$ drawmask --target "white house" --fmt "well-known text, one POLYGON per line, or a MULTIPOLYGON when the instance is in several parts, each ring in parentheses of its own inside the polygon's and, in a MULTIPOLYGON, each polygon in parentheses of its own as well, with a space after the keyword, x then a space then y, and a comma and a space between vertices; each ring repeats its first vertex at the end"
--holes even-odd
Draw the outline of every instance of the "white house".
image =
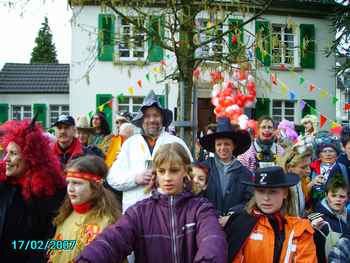
POLYGON ((69 64, 32 64, 6 63, 0 73, 0 124, 10 119, 20 120, 33 118, 34 114, 38 112, 38 119, 42 124, 44 128, 50 127, 56 120, 60 114, 69 114, 69 64))
MULTIPOLYGON (((240 44, 249 47, 254 38, 247 31, 260 36, 260 41, 256 42, 255 48, 245 50, 252 63, 257 85, 257 101, 252 112, 252 117, 257 118, 264 114, 268 114, 278 121, 284 118, 291 120, 298 124, 303 115, 313 112, 318 115, 322 114, 330 120, 335 120, 336 116, 335 106, 332 102, 335 92, 336 80, 332 70, 335 65, 335 56, 326 57, 323 51, 335 37, 331 29, 331 22, 329 16, 334 6, 333 1, 307 0, 285 1, 287 0, 274 1, 269 10, 256 20, 245 25, 244 30, 240 29, 240 44), (277 78, 278 85, 271 84, 271 73, 277 78), (302 98, 304 107, 299 105, 302 98)), ((176 109, 178 98, 178 84, 174 81, 159 83, 155 81, 176 64, 175 57, 149 41, 140 41, 145 37, 138 33, 132 25, 107 8, 101 10, 100 6, 91 4, 83 7, 72 4, 73 13, 72 32, 72 56, 70 74, 70 110, 73 115, 81 115, 96 109, 101 105, 112 123, 115 113, 120 110, 134 112, 138 110, 144 96, 152 89, 161 96, 162 100, 172 110, 176 109), (131 44, 126 40, 131 38, 137 39, 131 44), (142 85, 137 85, 140 80, 142 85)), ((215 120, 213 113, 213 107, 210 103, 211 88, 208 73, 203 73, 202 79, 197 84, 198 124, 199 128, 215 120)), ((252 14, 235 13, 231 15, 221 30, 225 30, 233 23, 240 23, 249 19, 252 14)), ((221 50, 219 43, 209 45, 199 52, 217 52, 218 48, 223 52, 231 52, 224 44, 221 50)), ((198 26, 205 26, 211 18, 203 11, 198 18, 198 26)), ((161 15, 159 10, 149 9, 148 12, 161 15)), ((329 127, 330 122, 326 122, 325 128, 329 127)), ((225 76, 230 77, 227 71, 225 76)))

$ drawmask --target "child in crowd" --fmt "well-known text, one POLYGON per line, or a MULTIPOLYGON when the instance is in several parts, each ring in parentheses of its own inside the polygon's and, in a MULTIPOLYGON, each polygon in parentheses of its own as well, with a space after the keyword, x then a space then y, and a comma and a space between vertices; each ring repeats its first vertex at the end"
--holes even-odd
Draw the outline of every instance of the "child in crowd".
POLYGON ((312 224, 316 230, 314 237, 317 250, 318 263, 327 262, 328 253, 333 246, 335 246, 336 242, 342 234, 349 231, 350 221, 350 216, 347 214, 346 205, 348 201, 348 186, 341 175, 337 174, 330 179, 326 186, 326 196, 316 207, 316 212, 308 216, 312 220, 312 224))
POLYGON ((102 183, 107 174, 108 169, 103 160, 96 156, 89 155, 73 160, 66 166, 67 196, 59 211, 59 213, 54 220, 54 223, 57 227, 54 240, 69 240, 68 250, 53 250, 48 251, 50 263, 73 262, 74 258, 105 228, 116 221, 120 214, 121 210, 112 193, 105 189, 102 183))
POLYGON ((120 262, 134 250, 135 256, 135 262, 151 263, 176 262, 188 263, 197 262, 225 263, 227 258, 227 245, 224 234, 219 224, 214 207, 205 199, 194 195, 190 190, 191 186, 190 178, 191 170, 191 161, 184 147, 177 143, 163 144, 158 150, 153 159, 152 196, 137 203, 126 210, 125 214, 118 222, 107 229, 101 234, 81 253, 75 262, 89 262, 93 263, 112 262, 120 262))
POLYGON ((193 180, 192 178, 194 191, 195 192, 199 194, 202 193, 207 189, 208 179, 208 169, 205 165, 198 162, 192 165, 192 172, 193 180))
POLYGON ((293 201, 291 197, 289 187, 296 185, 299 181, 299 176, 289 173, 285 174, 281 167, 275 166, 271 167, 257 169, 254 181, 242 183, 255 187, 254 196, 247 205, 245 210, 237 212, 231 216, 225 228, 229 244, 229 262, 237 263, 264 262, 271 262, 275 263, 282 262, 288 263, 293 262, 304 263, 313 263, 317 262, 312 227, 308 220, 293 216, 293 201))

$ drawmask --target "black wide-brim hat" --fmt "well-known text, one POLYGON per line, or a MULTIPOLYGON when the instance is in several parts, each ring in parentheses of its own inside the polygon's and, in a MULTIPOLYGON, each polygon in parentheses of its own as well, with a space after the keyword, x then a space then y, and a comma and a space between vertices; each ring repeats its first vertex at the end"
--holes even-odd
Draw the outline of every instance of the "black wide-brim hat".
POLYGON ((299 176, 293 173, 285 173, 282 167, 276 166, 270 166, 272 167, 259 168, 256 170, 255 175, 256 176, 252 177, 252 181, 243 181, 240 183, 251 186, 258 188, 271 188, 290 187, 295 185, 299 183, 300 179, 299 176))
POLYGON ((247 151, 251 144, 251 138, 249 132, 245 130, 238 129, 234 129, 230 123, 229 118, 219 118, 216 132, 205 136, 200 139, 200 143, 202 147, 206 150, 210 152, 215 152, 215 140, 221 138, 228 138, 232 140, 234 144, 234 148, 233 155, 237 156, 247 151))
POLYGON ((162 122, 163 127, 168 127, 171 123, 173 119, 173 114, 171 110, 162 107, 159 101, 159 97, 155 94, 153 90, 151 90, 149 94, 145 98, 141 107, 139 111, 132 121, 132 123, 136 126, 140 128, 142 128, 143 119, 145 110, 146 110, 151 107, 155 107, 161 111, 163 123, 162 122))

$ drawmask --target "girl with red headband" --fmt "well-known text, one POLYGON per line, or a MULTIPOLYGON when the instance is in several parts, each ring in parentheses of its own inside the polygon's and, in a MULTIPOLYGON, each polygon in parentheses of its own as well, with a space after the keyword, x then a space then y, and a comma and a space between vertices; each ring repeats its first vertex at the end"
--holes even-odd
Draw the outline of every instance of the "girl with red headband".
POLYGON ((52 151, 49 146, 49 140, 43 133, 43 131, 39 124, 35 124, 35 119, 31 122, 30 120, 20 121, 9 121, 0 126, 1 139, 0 144, 4 151, 4 155, 3 160, 0 160, 0 262, 21 262, 25 263, 32 262, 46 262, 45 251, 40 247, 54 232, 52 221, 54 215, 61 204, 65 194, 65 185, 64 178, 62 174, 59 161, 52 151), (26 242, 23 247, 20 242, 26 242))
POLYGON ((120 214, 120 206, 115 199, 112 193, 104 188, 103 181, 106 176, 108 169, 103 160, 96 156, 88 155, 74 160, 69 163, 66 168, 67 196, 56 217, 53 222, 57 227, 54 239, 59 240, 74 240, 75 245, 69 244, 69 249, 65 250, 53 250, 49 251, 49 262, 55 263, 64 262, 73 262, 74 258, 105 228, 116 221, 120 214))

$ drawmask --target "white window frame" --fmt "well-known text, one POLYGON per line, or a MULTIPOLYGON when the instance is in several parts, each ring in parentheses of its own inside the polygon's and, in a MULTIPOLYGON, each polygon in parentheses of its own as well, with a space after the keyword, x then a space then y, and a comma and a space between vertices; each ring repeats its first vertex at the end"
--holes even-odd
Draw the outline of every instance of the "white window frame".
MULTIPOLYGON (((196 50, 196 57, 201 57, 214 56, 215 54, 214 48, 217 46, 221 46, 221 52, 220 52, 216 54, 221 55, 227 53, 227 48, 225 48, 225 42, 224 38, 221 38, 221 43, 215 42, 211 42, 206 45, 207 46, 201 47, 196 50), (202 50, 206 47, 207 51, 203 52, 205 51, 202 50)), ((206 16, 201 16, 197 18, 196 19, 197 30, 199 31, 204 29, 207 28, 208 22, 210 21, 212 25, 215 23, 212 23, 213 18, 212 18, 208 15, 206 16)), ((199 42, 204 42, 213 37, 213 36, 208 35, 209 31, 205 31, 198 35, 199 34, 197 34, 199 42)), ((218 31, 219 32, 225 32, 227 29, 225 22, 218 31)), ((214 28, 213 31, 210 31, 216 33, 214 28)))
MULTIPOLYGON (((121 61, 129 61, 146 60, 148 55, 148 41, 147 41, 145 32, 139 34, 143 36, 143 42, 142 40, 143 47, 143 57, 138 57, 134 56, 134 52, 136 52, 142 50, 141 48, 137 50, 134 46, 134 39, 129 40, 130 47, 121 50, 120 47, 122 39, 123 33, 122 34, 123 29, 129 27, 130 29, 130 34, 128 35, 134 36, 135 26, 131 24, 127 25, 122 25, 123 19, 123 18, 119 16, 116 20, 116 30, 117 34, 116 35, 115 46, 114 46, 117 59, 121 61), (127 57, 123 56, 122 58, 121 53, 123 51, 129 51, 129 56, 127 57)), ((132 18, 135 19, 135 17, 132 18)), ((146 21, 143 22, 146 23, 146 21)))
POLYGON ((272 65, 279 65, 283 64, 292 66, 296 67, 300 66, 300 61, 298 49, 299 43, 298 41, 299 31, 297 27, 293 28, 294 32, 292 33, 286 33, 285 30, 288 26, 284 24, 272 23, 271 28, 271 34, 272 38, 271 43, 271 57, 272 65), (280 49, 281 53, 281 62, 277 63, 273 63, 273 52, 274 48, 273 44, 273 36, 275 35, 273 30, 274 26, 276 27, 280 27, 281 29, 281 41, 280 45, 283 45, 279 48, 275 48, 276 49, 280 49), (284 47, 284 39, 285 35, 293 35, 292 48, 288 49, 292 50, 293 56, 293 63, 289 63, 286 59, 285 54, 286 51, 284 47))
POLYGON ((271 107, 271 115, 273 120, 277 122, 279 122, 284 119, 295 122, 296 120, 296 101, 288 100, 272 100, 271 107), (281 109, 281 115, 278 115, 274 114, 274 109, 281 109), (288 109, 293 109, 293 116, 288 114, 287 116, 286 111, 288 109), (276 107, 274 106, 274 102, 281 102, 281 107, 276 107), (293 103, 293 107, 286 107, 286 102, 291 103, 293 103), (280 120, 277 118, 281 118, 280 120), (291 118, 292 116, 292 120, 291 118))
MULTIPOLYGON (((31 119, 33 115, 32 109, 32 105, 23 105, 25 104, 18 105, 14 104, 12 105, 11 106, 11 119, 16 120, 31 119), (14 117, 14 112, 15 114, 14 107, 20 107, 20 112, 19 110, 20 117, 19 119, 15 118, 14 117), (24 118, 25 113, 30 113, 30 116, 25 118, 25 116, 24 118), (27 110, 26 112, 24 109, 24 107, 29 107, 30 109, 30 111, 27 110)), ((16 112, 18 112, 17 110, 16 112)))
POLYGON ((123 98, 128 99, 128 102, 126 103, 121 103, 117 102, 117 111, 119 112, 123 112, 127 111, 131 113, 135 113, 139 111, 138 110, 134 110, 134 107, 140 107, 142 106, 142 102, 144 98, 144 96, 128 96, 123 98), (134 103, 135 98, 140 99, 141 103, 134 103), (125 107, 127 107, 126 111, 125 108, 125 107), (121 107, 123 108, 120 108, 121 107))
POLYGON ((49 107, 49 116, 50 126, 52 126, 55 122, 57 120, 58 116, 65 114, 65 115, 69 115, 69 113, 70 109, 69 104, 50 104, 49 107), (58 115, 54 121, 52 117, 52 112, 57 112, 56 110, 54 111, 52 110, 52 106, 58 107, 58 115), (67 106, 68 106, 68 111, 61 109, 66 106, 67 106))

